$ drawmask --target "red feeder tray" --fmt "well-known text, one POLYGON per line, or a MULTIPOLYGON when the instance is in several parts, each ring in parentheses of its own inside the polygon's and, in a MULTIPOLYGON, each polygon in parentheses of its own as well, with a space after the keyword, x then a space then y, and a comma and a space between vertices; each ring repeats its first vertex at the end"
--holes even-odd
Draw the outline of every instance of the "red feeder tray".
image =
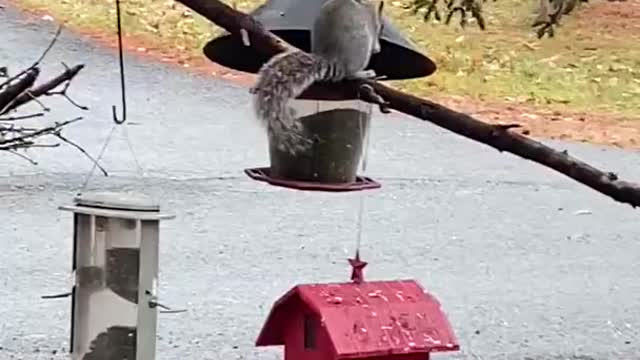
POLYGON ((351 183, 343 183, 339 184, 331 183, 322 183, 306 181, 289 180, 270 177, 270 168, 268 167, 259 168, 245 169, 244 172, 252 179, 268 183, 272 185, 282 187, 299 190, 314 191, 337 192, 359 191, 363 190, 380 188, 381 184, 368 177, 362 176, 356 176, 356 180, 351 183))

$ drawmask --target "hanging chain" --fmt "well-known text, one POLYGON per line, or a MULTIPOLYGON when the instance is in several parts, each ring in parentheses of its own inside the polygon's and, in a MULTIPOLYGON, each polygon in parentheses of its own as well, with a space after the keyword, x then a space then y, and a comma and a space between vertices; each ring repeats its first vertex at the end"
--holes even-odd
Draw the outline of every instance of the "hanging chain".
MULTIPOLYGON (((102 158, 111 139, 117 127, 123 124, 127 119, 126 91, 125 80, 123 47, 122 36, 121 15, 120 0, 116 0, 116 10, 117 32, 118 42, 119 64, 120 78, 122 113, 122 117, 120 120, 116 113, 116 105, 112 106, 113 125, 93 166, 86 177, 79 194, 85 191, 97 167, 98 163, 102 158)), ((129 150, 135 163, 138 175, 142 177, 143 182, 147 185, 144 176, 144 172, 134 151, 126 126, 123 129, 125 139, 129 150)))
MULTIPOLYGON (((368 158, 369 138, 369 127, 372 111, 372 105, 367 104, 368 108, 367 112, 360 115, 359 124, 360 137, 362 149, 362 169, 363 173, 366 172, 368 158)), ((364 200, 365 194, 361 193, 359 199, 359 205, 357 221, 356 255, 358 257, 360 250, 362 236, 364 205, 364 200)))
POLYGON ((89 182, 92 177, 97 166, 99 162, 103 156, 109 143, 114 132, 115 132, 116 126, 114 125, 108 135, 99 154, 94 163, 91 169, 87 175, 80 190, 77 195, 79 195, 85 191, 88 186, 89 182))

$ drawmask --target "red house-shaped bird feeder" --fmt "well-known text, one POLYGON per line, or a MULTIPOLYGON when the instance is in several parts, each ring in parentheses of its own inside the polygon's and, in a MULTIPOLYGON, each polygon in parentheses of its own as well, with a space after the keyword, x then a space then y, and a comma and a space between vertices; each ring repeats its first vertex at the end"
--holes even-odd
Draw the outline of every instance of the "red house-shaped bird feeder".
POLYGON ((365 263, 356 258, 350 260, 354 270, 351 283, 300 285, 293 288, 275 303, 257 340, 256 346, 284 345, 284 360, 327 360, 350 359, 390 360, 428 360, 431 352, 459 351, 459 345, 450 325, 437 300, 427 292, 414 280, 363 282, 361 274, 365 263))

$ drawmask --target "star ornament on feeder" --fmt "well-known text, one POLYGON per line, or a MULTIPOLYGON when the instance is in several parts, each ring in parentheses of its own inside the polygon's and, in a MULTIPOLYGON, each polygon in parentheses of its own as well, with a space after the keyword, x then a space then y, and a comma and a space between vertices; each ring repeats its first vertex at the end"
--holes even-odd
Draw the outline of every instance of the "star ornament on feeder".
MULTIPOLYGON (((379 188, 380 184, 368 177, 356 175, 365 145, 364 140, 368 132, 373 106, 356 98, 330 92, 317 85, 289 103, 309 137, 315 141, 310 151, 293 156, 278 149, 273 139, 269 138, 270 167, 246 169, 245 173, 254 180, 266 182, 272 185, 302 190, 325 191, 352 191, 379 188)), ((325 0, 269 0, 250 14, 270 31, 295 47, 308 52, 311 47, 311 28, 325 0)), ((383 16, 383 30, 381 36, 381 51, 373 55, 367 69, 373 69, 377 75, 384 76, 386 81, 415 78, 431 75, 436 69, 434 62, 426 56, 417 51, 415 46, 401 34, 389 20, 383 16)), ((230 34, 225 33, 206 44, 203 50, 207 58, 226 67, 245 72, 256 73, 269 59, 230 34)))
POLYGON ((357 251, 356 254, 355 258, 351 259, 352 258, 348 259, 349 263, 352 267, 352 269, 351 280, 356 283, 360 283, 364 281, 364 268, 367 264, 367 262, 361 261, 359 255, 359 251, 357 251))
POLYGON ((70 350, 72 359, 92 360, 121 359, 153 360, 156 352, 157 308, 162 306, 157 301, 159 220, 174 219, 173 215, 160 213, 159 206, 144 197, 127 194, 105 192, 81 195, 75 199, 75 204, 68 206, 60 206, 60 210, 73 211, 74 235, 72 269, 75 275, 75 282, 72 289, 70 350))
POLYGON ((437 299, 428 293, 415 280, 377 281, 364 281, 362 271, 366 264, 357 256, 349 261, 352 267, 352 282, 344 283, 314 284, 297 285, 275 302, 256 341, 257 346, 284 345, 284 360, 328 360, 351 359, 382 360, 428 360, 431 353, 458 351, 459 345, 446 316, 437 299))

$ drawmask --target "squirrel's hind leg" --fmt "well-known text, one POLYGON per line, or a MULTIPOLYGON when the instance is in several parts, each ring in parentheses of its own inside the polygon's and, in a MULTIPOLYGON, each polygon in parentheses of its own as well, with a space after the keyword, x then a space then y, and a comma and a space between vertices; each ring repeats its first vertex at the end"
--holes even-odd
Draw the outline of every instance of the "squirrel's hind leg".
POLYGON ((277 123, 273 124, 272 133, 277 144, 277 148, 281 151, 287 152, 292 155, 295 155, 301 152, 306 152, 311 149, 313 142, 305 136, 305 131, 303 126, 296 117, 296 113, 294 109, 288 107, 286 110, 286 116, 282 116, 277 123))

